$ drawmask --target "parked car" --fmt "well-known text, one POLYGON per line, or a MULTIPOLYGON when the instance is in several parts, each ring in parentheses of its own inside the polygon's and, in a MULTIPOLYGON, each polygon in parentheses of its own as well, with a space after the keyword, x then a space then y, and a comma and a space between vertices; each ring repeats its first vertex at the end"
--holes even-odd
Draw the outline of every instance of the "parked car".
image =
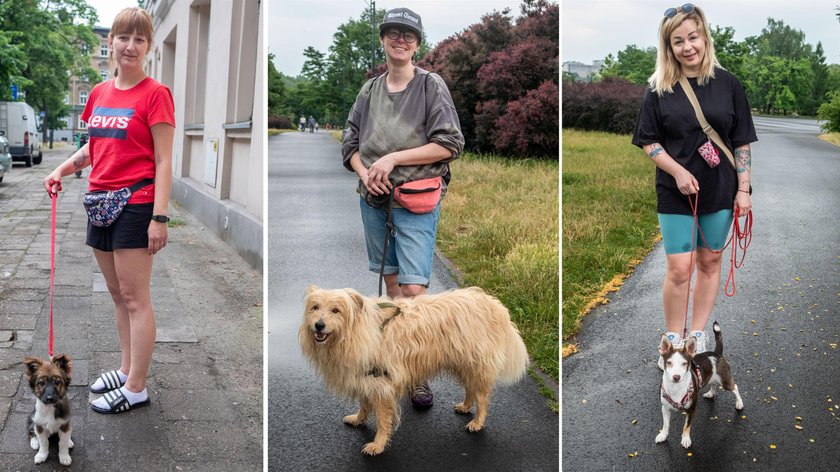
POLYGON ((40 164, 42 158, 41 143, 39 137, 39 127, 37 121, 37 116, 33 108, 25 102, 0 102, 0 131, 4 132, 10 147, 10 153, 14 161, 23 161, 28 168, 35 164, 40 164))
POLYGON ((9 152, 9 148, 8 141, 0 131, 0 182, 2 182, 5 173, 10 171, 12 167, 12 158, 9 152))

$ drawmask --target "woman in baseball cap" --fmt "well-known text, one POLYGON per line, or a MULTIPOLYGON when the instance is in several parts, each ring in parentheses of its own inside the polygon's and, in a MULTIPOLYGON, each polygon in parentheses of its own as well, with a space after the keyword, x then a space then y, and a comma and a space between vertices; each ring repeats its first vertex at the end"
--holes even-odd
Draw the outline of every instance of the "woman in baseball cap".
MULTIPOLYGON (((388 196, 394 188, 409 182, 439 177, 442 200, 450 179, 449 163, 458 157, 465 145, 459 121, 448 87, 440 76, 417 67, 411 62, 421 43, 423 31, 420 15, 406 8, 396 8, 386 12, 380 27, 380 40, 385 53, 387 70, 383 75, 366 81, 358 95, 348 118, 348 130, 342 143, 343 165, 359 176, 357 191, 360 195, 360 206, 367 247, 369 270, 378 274, 384 261, 383 276, 389 298, 410 297, 426 293, 431 277, 437 226, 440 214, 440 201, 431 212, 414 213, 399 205, 390 203, 388 196), (393 233, 385 227, 388 211, 397 230, 393 233)), ((433 396, 427 382, 415 387, 411 397, 412 403, 418 409, 432 406, 433 396)))

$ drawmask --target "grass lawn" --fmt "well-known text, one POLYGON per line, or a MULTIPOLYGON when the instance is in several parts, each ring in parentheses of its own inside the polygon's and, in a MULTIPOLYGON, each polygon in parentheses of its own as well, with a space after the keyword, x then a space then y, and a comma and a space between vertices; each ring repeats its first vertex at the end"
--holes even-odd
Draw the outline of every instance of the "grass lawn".
POLYGON ((654 166, 640 149, 630 143, 631 136, 563 129, 562 152, 562 200, 562 246, 563 340, 578 332, 581 319, 590 309, 600 303, 608 291, 616 289, 633 268, 651 249, 659 237, 654 182, 654 166))
POLYGON ((465 286, 479 286, 496 296, 507 306, 523 337, 533 362, 556 381, 559 377, 559 315, 558 176, 559 170, 558 161, 513 160, 494 156, 480 156, 466 153, 451 164, 452 181, 443 204, 438 234, 438 248, 456 265, 465 286))

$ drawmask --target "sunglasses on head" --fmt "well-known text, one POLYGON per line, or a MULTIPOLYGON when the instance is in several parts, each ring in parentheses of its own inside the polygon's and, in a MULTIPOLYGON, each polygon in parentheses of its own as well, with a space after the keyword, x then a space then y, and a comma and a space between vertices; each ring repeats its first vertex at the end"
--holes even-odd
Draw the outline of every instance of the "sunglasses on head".
POLYGON ((679 12, 686 14, 691 14, 694 10, 694 5, 690 3, 687 3, 677 8, 676 7, 667 9, 664 13, 664 16, 668 18, 672 18, 679 12))

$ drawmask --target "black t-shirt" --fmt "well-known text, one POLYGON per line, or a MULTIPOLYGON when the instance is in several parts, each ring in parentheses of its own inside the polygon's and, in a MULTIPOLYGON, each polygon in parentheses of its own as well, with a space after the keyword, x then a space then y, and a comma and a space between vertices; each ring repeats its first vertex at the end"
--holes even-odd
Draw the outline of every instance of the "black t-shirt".
MULTIPOLYGON (((650 89, 646 91, 639 115, 632 143, 640 147, 647 144, 660 143, 672 158, 690 172, 698 181, 700 188, 698 214, 707 214, 726 209, 733 209, 737 187, 737 174, 723 151, 716 144, 721 162, 714 168, 710 168, 697 151, 708 139, 697 120, 692 106, 678 82, 673 93, 664 92, 660 97, 650 89)), ((741 84, 730 72, 717 68, 713 79, 704 86, 698 86, 696 78, 688 78, 706 119, 733 152, 735 148, 757 141, 749 104, 741 84)), ((657 212, 672 214, 692 214, 688 198, 680 193, 674 178, 657 167, 656 172, 657 212)))

